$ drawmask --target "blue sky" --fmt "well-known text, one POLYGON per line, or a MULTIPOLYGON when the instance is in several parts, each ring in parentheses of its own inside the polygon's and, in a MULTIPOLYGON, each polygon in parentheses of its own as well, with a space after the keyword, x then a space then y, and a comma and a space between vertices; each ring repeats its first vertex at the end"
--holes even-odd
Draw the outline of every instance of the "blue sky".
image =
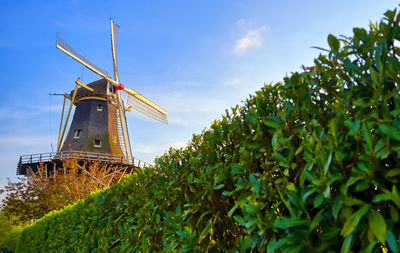
POLYGON ((119 75, 122 83, 138 91, 167 110, 170 124, 166 125, 150 120, 135 112, 130 112, 127 117, 133 155, 150 162, 157 156, 161 155, 170 147, 181 147, 190 140, 193 133, 199 133, 229 108, 239 104, 266 82, 276 82, 282 80, 284 76, 300 69, 301 64, 312 65, 313 60, 320 52, 311 46, 328 47, 326 39, 329 33, 336 35, 352 35, 352 27, 367 27, 370 20, 374 22, 380 19, 385 11, 397 7, 398 1, 374 1, 370 0, 346 1, 240 1, 230 0, 208 1, 8 1, 0 0, 1 20, 0 37, 0 80, 2 84, 0 106, 0 187, 7 182, 7 176, 14 180, 19 155, 52 151, 51 145, 56 146, 62 99, 61 97, 49 97, 49 93, 64 93, 73 89, 75 80, 81 75, 84 84, 99 78, 86 69, 82 72, 81 65, 55 48, 56 32, 60 32, 66 41, 78 51, 97 65, 112 73, 109 16, 121 27, 118 48, 119 75))

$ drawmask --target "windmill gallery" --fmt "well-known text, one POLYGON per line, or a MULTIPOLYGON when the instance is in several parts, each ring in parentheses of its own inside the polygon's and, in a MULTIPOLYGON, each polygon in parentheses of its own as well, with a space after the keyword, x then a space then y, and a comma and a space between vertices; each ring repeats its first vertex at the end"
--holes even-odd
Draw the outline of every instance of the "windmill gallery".
POLYGON ((125 113, 133 109, 153 119, 167 124, 167 112, 162 108, 132 89, 128 89, 120 82, 118 73, 116 49, 119 32, 119 26, 110 19, 111 29, 111 44, 113 63, 113 70, 114 78, 110 77, 106 71, 96 66, 76 51, 57 33, 57 48, 67 54, 90 70, 103 78, 86 85, 77 80, 75 87, 69 94, 65 93, 61 116, 57 147, 57 152, 27 155, 22 155, 17 166, 17 175, 31 175, 39 171, 39 166, 44 166, 46 175, 55 171, 62 164, 62 160, 71 157, 75 158, 82 162, 89 161, 100 161, 107 164, 119 166, 119 170, 130 171, 135 168, 146 166, 146 163, 132 156, 125 113), (75 104, 75 109, 69 129, 65 135, 72 109, 75 104), (127 103, 128 107, 124 107, 123 90, 128 96, 127 103), (68 99, 70 101, 69 106, 65 106, 68 99))

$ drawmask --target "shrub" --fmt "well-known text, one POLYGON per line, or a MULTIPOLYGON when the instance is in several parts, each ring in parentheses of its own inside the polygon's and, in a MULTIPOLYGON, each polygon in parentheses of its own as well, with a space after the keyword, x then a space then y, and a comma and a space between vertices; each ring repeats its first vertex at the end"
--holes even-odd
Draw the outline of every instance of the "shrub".
POLYGON ((6 195, 0 204, 0 208, 5 215, 15 224, 24 224, 40 218, 51 211, 58 210, 88 196, 90 192, 108 187, 112 184, 117 182, 128 172, 122 167, 110 164, 105 164, 100 161, 87 161, 80 163, 76 157, 72 156, 64 159, 57 170, 47 170, 43 163, 36 172, 36 173, 28 177, 18 178, 18 182, 12 182, 8 178, 8 183, 4 188, 4 190, 0 188, 0 195, 3 191, 6 195))
POLYGON ((3 211, 0 211, 0 252, 3 252, 14 251, 16 248, 19 237, 23 229, 27 224, 17 225, 15 225, 13 221, 14 221, 18 218, 16 217, 7 217, 3 211))
POLYGON ((400 131, 399 49, 396 44, 400 38, 399 13, 395 10, 386 12, 381 22, 370 25, 370 29, 355 28, 353 37, 338 38, 329 34, 328 41, 330 48, 326 55, 321 55, 314 61, 315 65, 285 78, 283 82, 265 86, 248 99, 242 107, 233 108, 199 135, 195 135, 185 149, 171 150, 156 160, 156 167, 141 170, 108 189, 91 195, 86 199, 62 211, 54 212, 23 231, 18 252, 33 251, 113 251, 118 252, 141 251, 248 251, 317 252, 324 251, 339 252, 375 252, 384 247, 397 252, 400 233, 399 219, 400 131))

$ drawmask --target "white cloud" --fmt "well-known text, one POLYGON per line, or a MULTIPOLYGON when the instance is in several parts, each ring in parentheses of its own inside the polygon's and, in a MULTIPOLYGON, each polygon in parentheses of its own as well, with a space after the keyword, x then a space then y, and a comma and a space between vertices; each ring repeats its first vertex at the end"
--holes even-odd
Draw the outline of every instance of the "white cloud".
MULTIPOLYGON (((242 37, 236 41, 235 49, 232 51, 236 54, 242 54, 248 51, 249 49, 254 48, 260 47, 262 44, 262 33, 267 30, 267 26, 261 26, 257 28, 248 29, 244 37, 242 37)), ((240 20, 238 24, 242 25, 241 24, 246 21, 240 20)))

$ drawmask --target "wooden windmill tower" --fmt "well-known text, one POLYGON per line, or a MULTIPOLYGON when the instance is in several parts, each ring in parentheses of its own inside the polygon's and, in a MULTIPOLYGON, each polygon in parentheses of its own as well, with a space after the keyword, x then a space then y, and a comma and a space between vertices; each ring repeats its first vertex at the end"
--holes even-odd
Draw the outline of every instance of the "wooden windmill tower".
POLYGON ((108 73, 95 65, 76 51, 57 32, 57 48, 103 78, 86 85, 77 80, 75 89, 68 94, 64 94, 64 100, 57 146, 57 152, 44 154, 21 156, 17 169, 17 174, 25 175, 28 169, 32 170, 42 162, 54 169, 56 162, 72 154, 83 155, 87 159, 99 159, 106 162, 122 164, 139 167, 135 162, 140 161, 132 156, 130 143, 125 113, 133 109, 153 119, 167 124, 167 112, 163 109, 133 89, 128 89, 120 82, 117 65, 117 43, 119 32, 119 26, 110 19, 111 27, 111 46, 113 62, 113 70, 114 78, 110 77, 108 73), (67 134, 65 135, 73 105, 75 105, 75 112, 67 134), (64 120, 66 99, 71 101, 64 120), (128 97, 126 108, 121 91, 126 93, 128 97))

